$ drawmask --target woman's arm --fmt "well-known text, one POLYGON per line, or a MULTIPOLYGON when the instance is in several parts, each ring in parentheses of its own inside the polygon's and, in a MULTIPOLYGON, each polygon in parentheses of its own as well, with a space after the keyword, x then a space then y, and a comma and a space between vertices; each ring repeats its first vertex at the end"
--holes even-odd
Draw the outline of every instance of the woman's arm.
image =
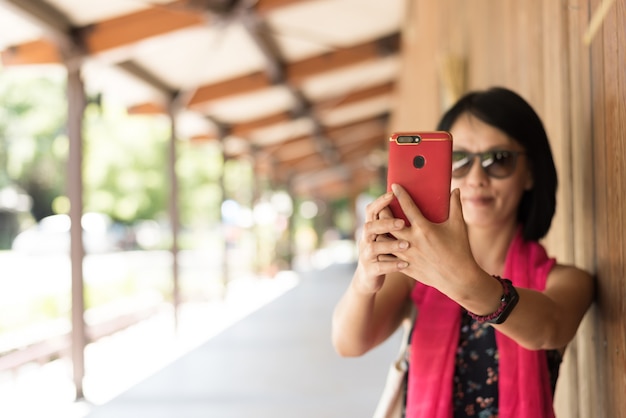
MULTIPOLYGON (((493 326, 525 348, 533 350, 562 349, 572 340, 582 319, 594 299, 594 282, 592 276, 586 272, 572 266, 556 265, 548 275, 545 289, 541 291, 516 287, 520 299, 503 324, 493 326)), ((501 283, 483 271, 480 271, 469 279, 473 284, 474 291, 468 292, 463 296, 459 293, 450 293, 450 297, 470 312, 480 315, 486 315, 493 312, 498 308, 503 289, 501 283)))
POLYGON ((517 289, 520 298, 519 302, 505 322, 499 325, 494 325, 497 329, 514 340, 527 349, 560 349, 566 346, 573 338, 583 317, 591 304, 594 296, 594 282, 592 276, 583 270, 570 266, 556 265, 548 276, 545 290, 541 292, 528 289, 517 289))
MULTIPOLYGON (((498 309, 503 291, 502 285, 476 263, 470 250, 464 225, 458 191, 452 191, 449 221, 441 224, 432 224, 423 218, 404 190, 397 187, 396 193, 413 226, 398 232, 395 235, 410 242, 410 247, 404 252, 395 254, 401 259, 407 261, 408 265, 402 272, 436 288, 469 311, 479 315, 488 315, 498 309)), ((561 349, 574 337, 578 326, 594 297, 594 280, 587 272, 571 266, 556 265, 549 274, 544 291, 516 288, 519 295, 519 301, 504 323, 493 326, 527 349, 561 349)))
POLYGON ((332 318, 332 341, 337 352, 343 356, 361 356, 384 341, 397 329, 401 322, 408 314, 411 301, 409 297, 413 280, 400 273, 392 273, 387 275, 381 288, 375 293, 367 293, 359 289, 358 269, 349 287, 337 305, 332 318))
POLYGON ((406 312, 407 301, 414 281, 400 272, 408 264, 388 254, 401 253, 408 248, 408 242, 389 238, 388 234, 404 227, 404 222, 391 216, 388 206, 393 197, 392 193, 387 193, 368 205, 362 235, 359 240, 358 250, 359 254, 358 264, 349 287, 336 306, 332 321, 332 338, 335 348, 341 356, 360 356, 379 344, 391 335, 399 325, 406 312))

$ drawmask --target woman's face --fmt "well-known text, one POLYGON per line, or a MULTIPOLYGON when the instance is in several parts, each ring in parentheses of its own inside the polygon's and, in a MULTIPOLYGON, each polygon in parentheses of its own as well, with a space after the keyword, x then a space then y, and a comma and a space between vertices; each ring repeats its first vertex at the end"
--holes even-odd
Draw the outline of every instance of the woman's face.
MULTIPOLYGON (((491 227, 502 227, 516 223, 517 209, 524 191, 532 188, 533 182, 527 158, 524 154, 517 154, 514 170, 504 170, 505 178, 496 178, 490 175, 480 164, 481 160, 477 157, 471 157, 471 166, 465 175, 453 174, 451 188, 459 188, 461 192, 461 199, 464 217, 468 226, 491 227)), ((500 130, 469 114, 465 114, 460 116, 450 129, 453 137, 453 151, 464 151, 472 153, 481 153, 495 150, 524 152, 523 147, 500 130)), ((493 170, 492 174, 502 177, 503 170, 493 170)))

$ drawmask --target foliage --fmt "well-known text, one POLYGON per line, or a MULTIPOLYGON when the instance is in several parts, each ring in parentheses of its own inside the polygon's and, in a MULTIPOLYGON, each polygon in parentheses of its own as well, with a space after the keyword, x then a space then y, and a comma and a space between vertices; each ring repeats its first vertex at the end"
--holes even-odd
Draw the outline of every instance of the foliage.
POLYGON ((62 193, 65 181, 64 172, 67 141, 63 122, 66 116, 64 84, 59 77, 23 77, 10 72, 4 72, 0 78, 0 187, 15 182, 32 197, 32 213, 37 219, 52 214, 51 204, 55 197, 62 193))
POLYGON ((185 141, 180 141, 178 145, 178 157, 176 170, 180 192, 179 200, 182 225, 214 224, 219 223, 222 198, 222 188, 220 182, 220 177, 224 170, 224 163, 220 147, 215 143, 198 144, 185 141))
POLYGON ((85 111, 85 141, 83 170, 84 180, 84 210, 107 213, 114 219, 126 223, 131 223, 137 219, 153 219, 160 216, 167 210, 166 203, 167 186, 166 181, 167 141, 169 137, 169 124, 163 119, 139 117, 129 118, 123 109, 104 106, 100 108, 92 106, 85 111))
MULTIPOLYGON (((106 213, 116 221, 128 224, 144 219, 167 220, 168 201, 171 197, 167 166, 169 155, 170 122, 167 117, 129 116, 122 107, 106 103, 87 105, 84 121, 84 153, 83 160, 84 182, 84 210, 106 213)), ((6 72, 0 73, 0 186, 13 183, 19 184, 33 199, 32 214, 38 219, 68 209, 65 176, 69 144, 65 128, 67 108, 64 77, 19 76, 6 72)), ((224 165, 219 147, 215 144, 197 144, 177 141, 177 175, 181 220, 184 225, 219 222, 222 194, 219 179, 224 165)), ((241 174, 234 176, 235 190, 246 190, 241 184, 241 174)))

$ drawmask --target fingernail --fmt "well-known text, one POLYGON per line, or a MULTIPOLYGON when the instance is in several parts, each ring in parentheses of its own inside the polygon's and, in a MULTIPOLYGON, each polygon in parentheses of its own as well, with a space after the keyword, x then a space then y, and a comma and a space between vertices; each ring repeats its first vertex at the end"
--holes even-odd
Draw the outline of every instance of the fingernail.
POLYGON ((396 185, 395 183, 391 185, 392 192, 395 194, 397 193, 398 189, 397 183, 396 185))
POLYGON ((408 263, 406 262, 398 262, 397 267, 401 269, 403 269, 407 267, 408 267, 408 263))
POLYGON ((407 241, 400 241, 398 245, 399 245, 399 248, 404 249, 408 248, 409 244, 407 241))
POLYGON ((393 224, 395 228, 402 228, 404 225, 404 221, 401 219, 396 219, 393 224))

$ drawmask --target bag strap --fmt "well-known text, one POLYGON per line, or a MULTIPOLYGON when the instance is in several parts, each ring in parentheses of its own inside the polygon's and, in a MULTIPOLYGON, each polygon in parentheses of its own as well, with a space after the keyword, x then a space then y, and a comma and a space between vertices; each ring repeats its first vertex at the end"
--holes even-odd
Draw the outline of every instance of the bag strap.
POLYGON ((417 314, 417 310, 413 303, 411 303, 409 315, 404 319, 402 325, 404 329, 403 335, 397 358, 395 365, 398 370, 407 371, 408 369, 408 352, 410 345, 411 338, 414 325, 417 314))

